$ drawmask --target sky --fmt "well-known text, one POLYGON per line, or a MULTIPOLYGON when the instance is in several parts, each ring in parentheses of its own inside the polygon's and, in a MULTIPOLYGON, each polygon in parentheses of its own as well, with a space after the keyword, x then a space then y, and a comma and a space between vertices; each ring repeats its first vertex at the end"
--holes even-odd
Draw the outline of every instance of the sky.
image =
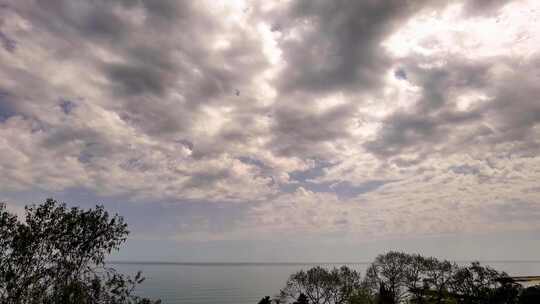
POLYGON ((23 206, 52 197, 71 206, 91 207, 101 203, 110 211, 124 216, 132 232, 125 248, 112 257, 119 260, 253 262, 366 261, 390 248, 455 259, 522 260, 540 259, 540 4, 537 0, 430 1, 426 0, 290 0, 272 1, 212 0, 190 1, 154 0, 0 0, 0 197, 14 213, 23 214, 23 206))

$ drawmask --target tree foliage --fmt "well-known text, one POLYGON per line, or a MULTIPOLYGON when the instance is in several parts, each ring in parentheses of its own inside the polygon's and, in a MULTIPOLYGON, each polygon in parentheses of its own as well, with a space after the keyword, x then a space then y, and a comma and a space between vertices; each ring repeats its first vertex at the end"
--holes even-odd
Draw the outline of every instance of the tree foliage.
POLYGON ((540 286, 532 286, 523 290, 523 291, 520 296, 518 304, 531 304, 540 303, 540 286))
POLYGON ((366 273, 366 286, 370 287, 373 293, 379 290, 378 295, 382 296, 382 289, 386 293, 385 297, 393 298, 389 303, 455 303, 462 304, 505 303, 509 304, 517 303, 519 288, 506 273, 497 271, 489 267, 483 266, 475 262, 468 266, 459 266, 455 263, 430 257, 426 258, 419 255, 396 252, 390 252, 383 255, 379 255, 366 273))
POLYGON ((266 296, 262 298, 258 303, 259 304, 271 304, 271 300, 269 296, 266 296))
POLYGON ((298 297, 296 301, 292 304, 309 304, 309 301, 306 295, 302 293, 298 296, 298 297))
POLYGON ((302 270, 296 273, 291 275, 285 286, 281 291, 281 299, 296 299, 303 294, 312 304, 341 304, 346 302, 360 286, 360 274, 354 270, 344 266, 340 268, 334 268, 330 270, 317 266, 305 271, 302 270))
POLYGON ((481 266, 479 262, 473 262, 471 265, 457 269, 452 279, 451 288, 452 292, 458 303, 469 304, 480 304, 517 303, 519 288, 517 284, 513 284, 511 279, 506 273, 497 271, 489 267, 481 266))
POLYGON ((112 216, 101 206, 88 210, 69 208, 52 199, 48 199, 42 204, 25 207, 26 214, 23 222, 8 212, 4 204, 0 204, 0 302, 8 304, 59 303, 80 303, 84 304, 119 303, 153 303, 152 301, 138 297, 133 294, 135 287, 144 280, 140 272, 134 277, 126 276, 105 265, 105 257, 125 242, 129 232, 123 218, 117 215, 112 216))
POLYGON ((281 293, 281 299, 288 303, 299 303, 326 304, 399 304, 403 303, 436 304, 505 304, 540 303, 538 296, 540 293, 538 288, 529 288, 524 290, 509 277, 506 273, 497 271, 489 267, 483 266, 476 262, 464 266, 445 260, 413 254, 392 251, 385 254, 379 255, 368 268, 362 281, 357 272, 345 266, 329 270, 322 267, 314 267, 306 271, 302 270, 291 275, 281 293))

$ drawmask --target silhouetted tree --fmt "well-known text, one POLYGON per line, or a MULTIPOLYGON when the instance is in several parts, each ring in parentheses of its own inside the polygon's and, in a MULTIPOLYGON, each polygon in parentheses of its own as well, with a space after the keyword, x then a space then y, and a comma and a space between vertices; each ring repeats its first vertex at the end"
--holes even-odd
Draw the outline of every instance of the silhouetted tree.
POLYGON ((408 266, 412 263, 411 255, 406 254, 404 253, 391 251, 385 254, 379 255, 368 269, 366 273, 366 285, 375 292, 380 292, 382 287, 383 289, 393 299, 393 303, 400 303, 409 295, 408 280, 411 275, 408 271, 408 266))
POLYGON ((258 303, 259 304, 271 304, 271 300, 269 296, 266 296, 262 298, 258 303))
MULTIPOLYGON (((539 303, 540 287, 529 288, 523 291, 520 285, 516 283, 507 274, 482 265, 478 262, 474 262, 467 266, 461 267, 450 261, 392 251, 378 256, 367 270, 365 278, 361 282, 358 273, 346 267, 330 270, 319 267, 312 268, 307 271, 299 271, 290 277, 285 288, 280 292, 283 299, 294 299, 302 294, 313 304, 325 303, 370 304, 399 304, 403 303, 442 304, 512 304, 539 303)), ((298 299, 296 303, 301 303, 298 299)))
POLYGON ((367 290, 363 288, 361 288, 351 296, 347 303, 350 304, 375 304, 377 303, 377 299, 376 295, 373 294, 367 290))
POLYGON ((449 261, 398 252, 391 252, 378 256, 367 271, 364 283, 367 290, 371 290, 372 298, 377 298, 378 303, 414 303, 439 304, 453 302, 466 304, 499 303, 511 304, 516 303, 520 289, 518 285, 513 283, 507 274, 496 271, 488 267, 484 267, 476 262, 467 267, 460 267, 456 264, 449 261))
POLYGON ((12 304, 49 303, 113 304, 132 303, 153 303, 149 300, 137 297, 133 294, 134 288, 144 280, 140 272, 133 278, 118 273, 112 268, 106 266, 104 261, 106 256, 125 242, 128 234, 127 225, 119 215, 111 216, 100 206, 86 211, 78 208, 68 208, 52 199, 47 199, 42 205, 25 207, 26 215, 23 221, 19 221, 17 217, 7 212, 5 205, 0 204, 0 303, 12 304))
POLYGON ((423 261, 424 283, 425 284, 423 289, 425 295, 425 290, 429 290, 433 292, 427 293, 428 298, 431 298, 433 303, 440 304, 449 297, 449 286, 451 283, 458 266, 454 263, 445 260, 443 261, 433 258, 424 258, 423 261))
POLYGON ((379 292, 378 294, 376 303, 379 304, 396 304, 395 294, 390 290, 386 287, 384 282, 381 282, 379 288, 379 292))
POLYGON ((491 299, 491 303, 496 304, 517 304, 519 301, 519 296, 523 289, 521 285, 517 283, 510 277, 503 273, 498 280, 500 285, 493 294, 491 299))
POLYGON ((302 294, 306 296, 310 303, 315 304, 337 304, 346 303, 355 293, 361 286, 360 275, 359 273, 345 266, 330 270, 317 266, 305 271, 300 271, 290 276, 285 287, 281 292, 281 297, 285 299, 295 299, 302 294))
POLYGON ((540 286, 536 285, 538 286, 532 286, 527 288, 523 290, 519 298, 518 304, 535 304, 540 303, 540 286))
POLYGON ((425 275, 426 269, 426 258, 423 257, 417 254, 409 255, 408 262, 405 266, 405 284, 407 289, 410 294, 410 301, 413 303, 425 303, 424 298, 426 291, 429 287, 426 281, 425 275))
MULTIPOLYGON (((513 294, 517 294, 517 290, 513 291, 510 289, 517 289, 517 287, 503 284, 502 282, 509 281, 509 277, 506 273, 497 271, 487 266, 481 266, 479 262, 474 262, 466 267, 460 267, 454 275, 450 284, 453 296, 458 303, 469 304, 484 304, 499 303, 501 296, 511 296, 513 294)), ((517 299, 511 298, 506 300, 509 304, 517 299)))
POLYGON ((298 297, 296 301, 292 304, 309 304, 309 301, 306 295, 302 293, 298 296, 298 297))

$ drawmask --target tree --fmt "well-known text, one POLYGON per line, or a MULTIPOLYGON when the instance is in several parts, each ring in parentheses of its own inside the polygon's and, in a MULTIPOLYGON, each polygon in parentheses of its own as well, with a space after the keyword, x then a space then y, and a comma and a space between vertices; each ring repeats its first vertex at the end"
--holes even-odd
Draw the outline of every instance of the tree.
POLYGON ((365 283, 374 293, 379 293, 383 289, 385 293, 385 297, 390 297, 393 299, 393 303, 400 303, 406 299, 409 296, 408 281, 412 274, 408 271, 412 260, 410 255, 404 253, 391 251, 385 254, 379 255, 368 269, 366 274, 365 283))
POLYGON ((307 271, 299 271, 290 277, 285 288, 281 292, 282 298, 290 300, 298 298, 296 303, 302 303, 299 298, 303 293, 309 302, 315 304, 323 303, 328 304, 342 303, 353 304, 399 304, 404 303, 415 304, 518 304, 539 303, 540 286, 523 290, 516 282, 504 272, 500 272, 475 262, 468 266, 460 267, 456 263, 431 257, 426 258, 416 254, 409 254, 398 252, 389 252, 376 257, 375 261, 368 267, 364 280, 360 281, 358 273, 346 267, 329 270, 319 267, 312 268, 307 271))
POLYGON ((296 301, 292 304, 309 304, 309 301, 306 295, 302 293, 298 296, 298 297, 296 301))
POLYGON ((517 301, 518 287, 514 284, 512 285, 504 282, 512 282, 507 274, 503 272, 499 272, 487 266, 481 266, 479 262, 474 262, 468 266, 459 268, 454 275, 450 284, 452 292, 458 303, 471 304, 513 303, 517 301))
POLYGON ((395 294, 390 290, 386 287, 384 282, 381 282, 380 285, 379 291, 376 302, 378 304, 396 304, 395 294))
POLYGON ((532 286, 525 289, 522 292, 519 299, 519 304, 535 304, 540 303, 540 285, 536 285, 538 286, 532 286))
POLYGON ((330 270, 317 266, 306 271, 302 270, 290 276, 286 284, 285 288, 281 290, 281 297, 284 299, 297 299, 302 293, 306 296, 310 303, 315 304, 338 304, 347 303, 350 299, 361 286, 360 274, 354 270, 344 266, 330 270))
POLYGON ((491 299, 491 303, 496 304, 515 304, 519 303, 520 294, 523 290, 523 287, 518 283, 514 281, 514 279, 508 276, 504 273, 498 278, 500 286, 496 289, 492 295, 491 299))
POLYGON ((362 288, 356 292, 352 295, 348 301, 348 304, 373 304, 377 303, 377 298, 370 292, 362 288))
POLYGON ((434 303, 440 304, 444 302, 444 299, 447 299, 449 295, 448 289, 451 282, 454 277, 454 274, 457 268, 457 265, 446 260, 442 261, 434 258, 423 259, 423 270, 425 274, 425 286, 424 290, 428 289, 432 291, 430 294, 432 299, 434 303))
POLYGON ((269 296, 266 296, 262 298, 258 303, 259 304, 271 304, 271 300, 269 296))
POLYGON ((109 303, 113 304, 134 303, 153 303, 152 301, 138 297, 133 294, 135 287, 144 280, 140 272, 132 278, 119 273, 105 264, 105 257, 124 243, 129 232, 123 218, 117 215, 112 216, 101 206, 88 210, 69 208, 52 199, 48 199, 39 206, 33 205, 25 208, 26 215, 23 221, 19 221, 17 217, 7 212, 5 205, 0 204, 0 302, 8 304, 53 303, 71 303, 94 304, 109 303))
POLYGON ((425 258, 417 254, 409 256, 407 265, 405 265, 405 284, 408 290, 411 294, 411 301, 414 303, 423 303, 422 299, 426 287, 423 279, 423 275, 425 267, 425 258))

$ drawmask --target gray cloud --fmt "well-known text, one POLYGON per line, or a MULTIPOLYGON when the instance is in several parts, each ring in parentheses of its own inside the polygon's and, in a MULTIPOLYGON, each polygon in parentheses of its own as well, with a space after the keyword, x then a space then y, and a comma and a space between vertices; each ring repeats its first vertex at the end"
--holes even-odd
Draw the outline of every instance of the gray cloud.
MULTIPOLYGON (((274 112, 273 139, 269 146, 273 150, 282 155, 293 156, 297 155, 309 158, 327 158, 328 149, 325 144, 334 142, 340 139, 345 139, 350 137, 348 126, 354 118, 356 110, 356 105, 352 103, 339 105, 321 112, 303 107, 288 107, 286 106, 279 108, 274 112)), ((310 98, 306 96, 299 96, 299 98, 310 98)))
POLYGON ((65 63, 71 61, 101 67, 104 76, 110 80, 105 89, 113 94, 109 97, 116 101, 108 106, 136 127, 153 135, 160 133, 167 135, 183 131, 202 105, 213 103, 223 103, 235 90, 249 86, 254 74, 265 65, 266 61, 260 52, 260 42, 254 37, 247 37, 247 32, 238 31, 235 36, 227 37, 230 41, 230 46, 222 50, 212 50, 211 46, 221 33, 220 22, 214 19, 203 5, 185 1, 97 1, 90 3, 82 1, 59 1, 50 6, 40 2, 38 8, 24 1, 8 7, 31 21, 34 25, 47 33, 51 39, 61 40, 54 47, 65 63), (122 58, 121 62, 110 62, 89 52, 93 45, 122 58), (144 17, 133 17, 141 11, 144 17), (175 95, 175 102, 171 102, 171 94, 175 95))
POLYGON ((379 87, 383 72, 389 67, 390 59, 380 46, 381 42, 409 16, 423 7, 426 1, 345 1, 294 1, 286 15, 286 21, 282 27, 282 31, 287 35, 293 31, 299 31, 299 37, 292 39, 285 38, 281 43, 287 65, 283 73, 288 76, 279 84, 284 94, 300 90, 316 93, 324 93, 339 90, 365 90, 379 87))
POLYGON ((447 142, 449 137, 452 133, 452 129, 459 125, 464 125, 477 122, 481 115, 477 112, 461 113, 453 111, 448 111, 429 115, 430 114, 408 113, 399 112, 392 115, 385 120, 379 132, 376 140, 365 143, 364 147, 369 151, 373 153, 384 157, 396 155, 405 152, 434 152, 431 145, 442 142, 447 142))
POLYGON ((80 1, 71 1, 61 0, 53 3, 22 1, 11 4, 6 8, 13 9, 19 14, 30 18, 34 23, 39 24, 52 33, 67 35, 71 38, 78 40, 82 37, 87 37, 99 39, 114 40, 122 39, 128 28, 127 24, 115 14, 114 10, 119 7, 119 1, 95 1, 91 3, 80 1))
POLYGON ((494 135, 496 141, 520 141, 524 142, 532 140, 535 134, 534 129, 540 122, 540 104, 538 101, 540 90, 540 77, 536 76, 540 71, 540 58, 534 58, 527 62, 511 62, 510 66, 512 70, 509 74, 494 85, 494 98, 492 102, 487 105, 485 110, 492 116, 496 122, 497 133, 494 135), (524 75, 530 75, 530 77, 519 77, 524 75))
MULTIPOLYGON (((467 148, 473 135, 476 143, 482 142, 486 145, 505 142, 530 143, 534 142, 530 136, 534 136, 533 128, 539 122, 538 107, 536 102, 540 80, 532 76, 523 81, 516 77, 518 73, 525 73, 523 65, 506 58, 491 58, 485 61, 476 62, 466 61, 450 61, 441 67, 429 68, 420 68, 414 65, 408 67, 409 79, 413 84, 422 88, 422 95, 412 108, 397 111, 385 119, 376 139, 365 144, 367 150, 377 155, 386 157, 396 155, 404 151, 413 152, 433 151, 433 144, 446 143, 457 146, 442 149, 456 152, 467 148), (464 110, 458 109, 458 96, 472 90, 479 90, 488 93, 488 100, 464 110), (500 63, 511 67, 509 74, 494 76, 493 71, 500 63), (469 128, 467 132, 462 131, 465 126, 469 128), (449 142, 451 136, 454 140, 449 142)), ((530 75, 537 73, 538 68, 537 59, 532 59, 526 66, 526 73, 530 75)))
POLYGON ((476 167, 468 165, 464 164, 466 165, 455 166, 451 166, 449 169, 453 172, 457 174, 461 174, 468 175, 470 174, 475 175, 479 174, 479 169, 476 167))
POLYGON ((394 71, 394 75, 397 79, 406 80, 407 80, 407 74, 404 69, 400 68, 394 71))
POLYGON ((9 93, 2 91, 0 91, 0 122, 4 121, 13 116, 16 115, 17 112, 15 108, 15 104, 14 103, 10 101, 11 97, 9 93))
POLYGON ((465 7, 464 11, 465 15, 473 16, 480 15, 488 15, 496 13, 498 9, 507 4, 513 1, 510 0, 478 0, 474 1, 465 1, 465 7))
POLYGON ((147 92, 159 95, 163 94, 165 90, 165 85, 166 85, 159 72, 151 68, 146 68, 142 66, 118 65, 112 65, 107 67, 107 74, 112 81, 118 85, 120 92, 129 95, 136 95, 147 92))
POLYGON ((16 48, 16 44, 17 45, 15 40, 11 38, 1 31, 0 32, 0 42, 5 50, 9 52, 14 52, 16 48))
POLYGON ((76 107, 76 103, 67 99, 61 99, 59 105, 59 106, 64 113, 64 114, 69 115, 76 107))
POLYGON ((524 201, 518 199, 510 201, 504 202, 497 203, 499 204, 494 204, 486 208, 484 208, 482 212, 491 220, 496 221, 522 221, 526 222, 529 221, 536 221, 540 220, 540 207, 537 203, 524 201))

